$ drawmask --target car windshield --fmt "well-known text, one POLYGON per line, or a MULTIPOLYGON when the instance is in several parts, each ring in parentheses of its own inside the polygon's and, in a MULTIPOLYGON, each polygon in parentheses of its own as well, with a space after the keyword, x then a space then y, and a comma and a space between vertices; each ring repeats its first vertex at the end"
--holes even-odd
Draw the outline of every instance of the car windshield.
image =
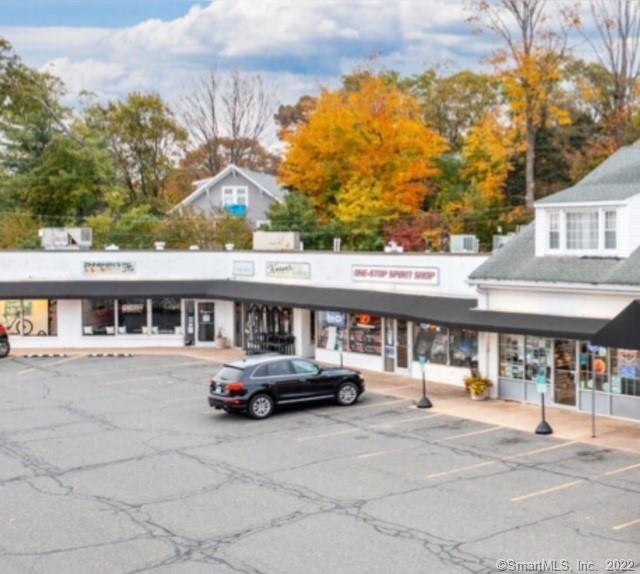
POLYGON ((216 374, 216 379, 225 382, 229 382, 236 381, 240 380, 243 372, 241 369, 234 367, 229 366, 225 366, 216 374))

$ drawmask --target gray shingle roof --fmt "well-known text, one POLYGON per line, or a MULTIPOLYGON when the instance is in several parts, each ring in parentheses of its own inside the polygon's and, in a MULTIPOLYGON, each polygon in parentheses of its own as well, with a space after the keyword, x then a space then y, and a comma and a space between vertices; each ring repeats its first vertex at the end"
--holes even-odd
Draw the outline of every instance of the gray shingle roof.
POLYGON ((274 197, 280 201, 284 201, 286 197, 287 191, 279 185, 276 177, 270 174, 256 171, 243 167, 237 169, 245 174, 265 189, 269 191, 274 197))
POLYGON ((640 286, 640 247, 627 258, 582 257, 568 256, 555 256, 535 257, 535 224, 530 224, 524 230, 491 256, 470 275, 471 280, 494 280, 557 283, 574 283, 579 284, 640 286))
POLYGON ((575 185, 563 191, 554 194, 537 201, 538 205, 579 202, 622 201, 640 193, 640 144, 636 144, 622 148, 611 156, 597 168, 575 185))

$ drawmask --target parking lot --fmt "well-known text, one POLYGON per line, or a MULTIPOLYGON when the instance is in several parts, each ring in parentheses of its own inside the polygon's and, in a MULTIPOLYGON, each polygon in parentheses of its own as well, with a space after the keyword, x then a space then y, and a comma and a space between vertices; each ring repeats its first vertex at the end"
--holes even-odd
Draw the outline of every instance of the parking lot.
POLYGON ((138 357, 122 358, 11 359, 0 362, 0 573, 256 573, 470 573, 515 571, 516 562, 568 561, 568 572, 580 572, 578 561, 592 562, 596 571, 607 572, 607 560, 629 560, 627 571, 640 572, 640 456, 633 454, 471 421, 413 407, 411 401, 389 395, 367 393, 356 407, 341 408, 328 404, 305 409, 291 409, 261 422, 212 410, 206 404, 208 378, 219 365, 184 357, 138 357))

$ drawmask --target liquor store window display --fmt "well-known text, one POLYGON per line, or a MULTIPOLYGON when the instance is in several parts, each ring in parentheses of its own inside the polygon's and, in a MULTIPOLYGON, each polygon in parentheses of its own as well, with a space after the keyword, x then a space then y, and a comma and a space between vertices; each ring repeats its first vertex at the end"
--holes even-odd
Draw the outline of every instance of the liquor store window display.
POLYGON ((356 353, 372 355, 381 355, 382 351, 382 317, 366 314, 348 314, 348 343, 346 346, 345 351, 356 353))
POLYGON ((289 307, 260 305, 252 304, 247 307, 245 313, 245 346, 248 353, 274 352, 285 354, 295 354, 295 338, 293 334, 293 309, 289 307))
POLYGON ((318 348, 335 351, 342 351, 352 353, 382 356, 382 317, 368 314, 351 314, 334 311, 317 311, 316 344, 318 348))
POLYGON ((0 300, 0 324, 4 326, 10 335, 19 335, 27 337, 57 336, 57 301, 44 299, 32 300, 19 300, 0 300))

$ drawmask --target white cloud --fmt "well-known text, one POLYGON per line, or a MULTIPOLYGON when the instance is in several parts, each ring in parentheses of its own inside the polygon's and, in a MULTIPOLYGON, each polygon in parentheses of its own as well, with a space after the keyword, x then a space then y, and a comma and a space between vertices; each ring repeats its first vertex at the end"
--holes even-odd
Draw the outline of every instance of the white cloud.
POLYGON ((156 91, 171 99, 184 92, 198 74, 212 64, 224 69, 237 68, 262 73, 274 83, 282 101, 291 101, 306 91, 317 91, 318 83, 331 82, 374 53, 381 53, 383 62, 405 72, 415 72, 447 60, 475 66, 491 45, 473 37, 465 21, 464 0, 259 0, 216 0, 205 6, 192 6, 182 17, 167 21, 152 19, 121 29, 81 28, 3 28, 0 33, 8 38, 27 62, 40 67, 51 66, 72 91, 89 90, 107 97, 117 97, 133 89, 156 91))

